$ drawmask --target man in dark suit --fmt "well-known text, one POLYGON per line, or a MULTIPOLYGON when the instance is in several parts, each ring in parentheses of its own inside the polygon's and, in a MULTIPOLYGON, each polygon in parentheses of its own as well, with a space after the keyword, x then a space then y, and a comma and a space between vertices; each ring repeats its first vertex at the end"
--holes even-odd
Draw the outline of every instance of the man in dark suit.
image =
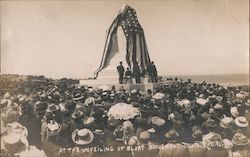
POLYGON ((121 64, 117 66, 117 70, 119 75, 119 84, 122 84, 123 82, 124 72, 125 70, 123 64, 122 66, 122 62, 119 63, 121 64))

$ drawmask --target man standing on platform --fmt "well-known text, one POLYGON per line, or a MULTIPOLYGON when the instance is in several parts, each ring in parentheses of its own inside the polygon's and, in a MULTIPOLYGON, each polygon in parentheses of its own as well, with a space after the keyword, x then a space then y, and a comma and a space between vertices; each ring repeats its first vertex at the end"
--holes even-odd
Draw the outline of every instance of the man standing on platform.
POLYGON ((123 67, 122 62, 119 63, 121 64, 117 66, 117 70, 119 75, 119 84, 123 84, 124 70, 125 72, 124 65, 123 67))
POLYGON ((151 62, 152 70, 153 82, 158 82, 158 73, 156 67, 154 63, 154 61, 151 62))
POLYGON ((130 67, 128 67, 125 73, 126 82, 127 84, 131 84, 132 82, 132 73, 129 68, 130 67))
POLYGON ((135 78, 135 82, 138 83, 140 83, 140 77, 141 75, 140 68, 137 62, 136 62, 133 68, 133 74, 135 78))

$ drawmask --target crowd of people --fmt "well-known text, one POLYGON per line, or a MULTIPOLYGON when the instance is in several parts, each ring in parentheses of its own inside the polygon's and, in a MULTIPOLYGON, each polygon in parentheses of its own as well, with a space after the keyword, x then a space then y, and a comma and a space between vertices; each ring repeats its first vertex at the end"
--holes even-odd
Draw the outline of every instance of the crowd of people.
POLYGON ((154 63, 154 61, 153 61, 146 67, 148 68, 144 69, 143 68, 139 66, 137 62, 136 63, 133 67, 132 70, 128 67, 127 67, 125 72, 125 69, 122 62, 121 61, 117 67, 117 70, 119 78, 119 83, 122 84, 131 84, 134 82, 132 81, 133 79, 135 80, 134 83, 145 83, 141 81, 141 78, 146 78, 148 81, 145 82, 149 82, 153 83, 158 82, 158 74, 157 69, 154 63))
POLYGON ((250 115, 249 111, 250 105, 249 89, 245 89, 240 87, 224 87, 217 84, 204 82, 200 83, 194 83, 191 79, 184 81, 177 78, 172 79, 171 83, 161 85, 153 91, 150 90, 146 91, 135 90, 127 91, 122 88, 118 89, 114 87, 102 86, 98 88, 94 88, 89 86, 81 86, 65 80, 55 80, 44 78, 37 78, 35 77, 30 80, 15 82, 16 86, 0 95, 1 103, 1 150, 2 156, 13 157, 11 156, 29 157, 35 154, 36 157, 71 156, 75 156, 140 157, 248 157, 250 153, 249 148, 250 129, 249 125, 250 115))

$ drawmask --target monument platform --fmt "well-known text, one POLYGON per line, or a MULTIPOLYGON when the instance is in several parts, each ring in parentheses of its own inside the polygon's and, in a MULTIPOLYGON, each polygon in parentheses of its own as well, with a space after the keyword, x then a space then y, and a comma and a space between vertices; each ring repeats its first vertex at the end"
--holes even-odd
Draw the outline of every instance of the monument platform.
POLYGON ((156 89, 156 88, 164 84, 165 85, 170 85, 174 83, 173 81, 168 81, 153 83, 147 83, 149 82, 141 83, 123 84, 119 84, 118 79, 116 78, 102 78, 100 79, 96 79, 80 80, 79 83, 80 85, 84 85, 94 87, 92 88, 97 88, 103 85, 105 85, 111 88, 113 86, 114 86, 116 90, 122 88, 130 92, 131 90, 136 89, 145 92, 149 89, 153 91, 154 94, 156 89))

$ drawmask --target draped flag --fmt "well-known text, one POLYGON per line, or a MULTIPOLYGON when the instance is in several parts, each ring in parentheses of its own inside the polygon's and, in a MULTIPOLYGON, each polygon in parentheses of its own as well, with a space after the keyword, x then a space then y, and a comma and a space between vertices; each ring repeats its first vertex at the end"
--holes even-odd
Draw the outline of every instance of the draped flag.
POLYGON ((150 63, 150 59, 143 30, 137 18, 136 11, 132 8, 130 6, 126 5, 119 13, 112 23, 107 32, 105 46, 100 66, 94 73, 96 79, 98 75, 98 74, 101 70, 105 68, 109 65, 110 61, 115 54, 119 52, 118 45, 117 33, 117 29, 118 27, 122 27, 127 42, 126 45, 126 59, 127 63, 130 68, 134 66, 137 62, 138 64, 142 70, 145 70, 150 63))

